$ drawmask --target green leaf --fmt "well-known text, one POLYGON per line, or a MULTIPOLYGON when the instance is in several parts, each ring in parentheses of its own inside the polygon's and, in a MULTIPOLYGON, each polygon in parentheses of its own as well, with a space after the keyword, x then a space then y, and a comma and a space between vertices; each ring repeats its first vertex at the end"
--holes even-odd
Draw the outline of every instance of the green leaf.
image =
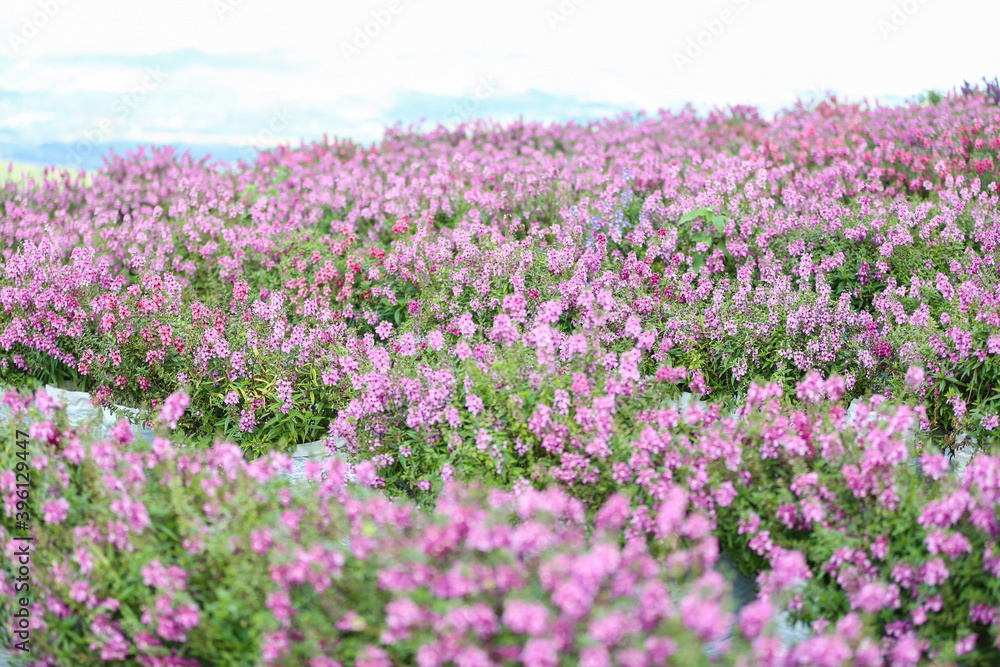
POLYGON ((723 234, 726 226, 726 221, 725 217, 721 216, 716 216, 712 218, 712 222, 716 230, 720 235, 723 234))
POLYGON ((677 221, 679 225, 699 217, 706 217, 714 212, 710 207, 704 207, 690 212, 684 215, 677 221))

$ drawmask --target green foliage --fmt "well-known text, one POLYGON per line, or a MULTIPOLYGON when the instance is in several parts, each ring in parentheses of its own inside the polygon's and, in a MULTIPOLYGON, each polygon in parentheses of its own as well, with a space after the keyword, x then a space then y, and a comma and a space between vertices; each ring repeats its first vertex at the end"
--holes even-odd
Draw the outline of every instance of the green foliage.
POLYGON ((933 89, 928 89, 917 96, 917 102, 920 104, 929 104, 937 107, 941 101, 947 96, 946 93, 933 89))

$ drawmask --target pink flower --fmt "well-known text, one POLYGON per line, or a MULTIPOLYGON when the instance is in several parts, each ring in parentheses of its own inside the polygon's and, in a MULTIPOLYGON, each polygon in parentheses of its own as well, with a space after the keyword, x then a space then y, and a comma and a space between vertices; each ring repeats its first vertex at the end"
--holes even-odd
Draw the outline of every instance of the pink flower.
POLYGON ((253 432, 257 422, 256 421, 255 411, 252 408, 250 409, 245 408, 241 410, 240 427, 240 431, 245 432, 253 432))
POLYGON ((464 361, 470 358, 473 354, 471 349, 465 340, 461 340, 455 345, 454 354, 460 361, 464 361))
POLYGON ((79 603, 83 603, 91 595, 90 586, 86 581, 77 581, 70 585, 70 598, 79 603))
POLYGON ((966 412, 967 405, 965 401, 961 399, 961 397, 957 395, 953 395, 948 398, 948 402, 952 405, 956 422, 961 422, 966 412))
POLYGON ((188 603, 179 606, 174 612, 174 619, 177 624, 185 630, 189 630, 197 626, 200 621, 200 613, 197 607, 193 603, 188 603))
POLYGON ((540 636, 546 631, 548 624, 549 610, 543 605, 536 602, 531 602, 514 599, 506 601, 502 620, 506 627, 514 633, 540 636))
POLYGON ((694 371, 691 375, 689 383, 692 393, 702 395, 707 395, 711 393, 711 391, 701 371, 694 371))
POLYGON ((606 647, 602 646, 589 646, 582 649, 580 653, 580 667, 612 667, 611 659, 606 647))
MULTIPOLYGON (((265 633, 261 639, 261 654, 264 661, 269 663, 277 660, 285 652, 289 649, 289 640, 287 632, 283 631, 265 633)), ((361 664, 359 658, 358 664, 361 664)))
POLYGON ((571 388, 575 396, 582 397, 589 397, 590 393, 590 386, 586 374, 578 372, 573 374, 571 388))
POLYGON ((421 622, 424 615, 420 607, 412 600, 408 598, 401 598, 390 602, 385 606, 386 626, 395 639, 406 639, 409 634, 407 630, 421 622))
POLYGON ((177 391, 168 396, 164 403, 159 416, 159 421, 172 429, 176 428, 178 421, 183 415, 190 402, 189 396, 182 391, 177 391))
POLYGON ((265 602, 265 606, 270 609, 276 620, 284 626, 291 620, 293 610, 290 597, 287 591, 280 590, 271 592, 268 596, 265 602))
MULTIPOLYGON (((45 389, 39 389, 35 395, 35 406, 43 415, 47 417, 51 416, 53 409, 63 408, 62 404, 50 397, 45 389)), ((14 397, 10 401, 4 400, 14 408, 14 414, 18 414, 19 401, 14 397)), ((9 392, 8 395, 14 392, 9 392)))
POLYGON ((963 655, 972 651, 975 647, 978 638, 977 634, 974 633, 956 642, 955 651, 957 655, 963 655))
POLYGON ((168 581, 165 567, 164 569, 158 559, 153 559, 148 566, 143 566, 140 571, 142 576, 143 582, 146 586, 165 587, 168 581))
POLYGON ((855 641, 860 637, 863 630, 863 622, 857 613, 851 612, 846 615, 837 621, 836 628, 838 632, 851 641, 855 641))
POLYGON ((558 667, 560 660, 557 645, 552 639, 544 638, 532 638, 526 642, 525 646, 522 653, 521 660, 525 667, 558 667))
POLYGON ((905 382, 910 389, 915 392, 919 392, 920 389, 924 382, 925 377, 923 368, 915 366, 910 366, 905 377, 905 382))
POLYGON ((356 667, 392 667, 392 662, 388 654, 382 649, 373 645, 367 645, 364 649, 357 657, 355 663, 356 667))
POLYGON ((390 334, 393 328, 393 324, 387 321, 383 321, 375 328, 375 332, 378 334, 379 338, 383 340, 387 338, 390 334))
POLYGON ((294 405, 292 395, 293 388, 291 382, 286 380, 276 382, 277 398, 283 404, 278 408, 283 414, 287 414, 294 405))
POLYGON ((822 400, 825 393, 826 384, 823 380, 822 375, 815 371, 810 371, 802 381, 798 382, 796 386, 797 396, 799 400, 805 403, 818 403, 822 400))
POLYGON ((621 493, 616 493, 609 498, 598 512, 593 523, 597 529, 613 530, 618 530, 625 524, 632 512, 631 506, 627 497, 621 493))
POLYGON ((740 611, 739 618, 740 630, 746 638, 752 640, 758 637, 763 629, 773 616, 774 610, 770 603, 766 600, 757 600, 747 605, 740 611))
POLYGON ((237 301, 242 301, 246 299, 249 291, 249 284, 245 281, 241 280, 235 282, 233 289, 233 298, 237 301))
POLYGON ((46 503, 42 505, 43 520, 47 523, 54 524, 61 524, 66 518, 69 508, 69 503, 64 497, 60 499, 46 503))
POLYGON ((684 598, 680 603, 680 617, 685 627, 689 628, 703 641, 714 641, 724 637, 732 621, 732 615, 724 611, 721 605, 716 601, 703 598, 699 594, 692 593, 684 598))
POLYGON ((688 493, 682 486, 674 486, 669 491, 667 497, 659 509, 657 520, 658 536, 664 540, 674 534, 681 526, 685 517, 688 501, 688 493))
POLYGON ((641 333, 641 320, 636 315, 631 315, 627 318, 624 330, 624 335, 628 338, 637 338, 641 333))
POLYGON ((931 586, 936 586, 947 580, 950 574, 944 561, 941 558, 926 562, 921 569, 921 578, 924 584, 931 586))
POLYGON ((264 527, 265 528, 255 529, 251 532, 250 540, 251 548, 255 553, 264 554, 269 550, 273 542, 270 528, 264 527))
POLYGON ((920 661, 923 651, 925 642, 912 634, 906 634, 898 640, 890 653, 890 665, 893 667, 915 667, 920 661))
POLYGON ((466 406, 470 413, 475 416, 484 410, 484 404, 482 399, 476 394, 469 393, 466 397, 466 406))
POLYGON ((366 487, 372 487, 376 480, 376 467, 374 463, 370 461, 361 461, 355 468, 355 480, 358 485, 366 487))
POLYGON ((943 454, 926 454, 921 457, 921 467, 924 473, 933 480, 939 480, 949 469, 950 465, 948 457, 943 454))
POLYGON ((738 494, 732 482, 726 481, 720 485, 713 493, 716 503, 722 507, 729 507, 738 494))
POLYGON ((811 577, 812 573, 808 568, 805 556, 802 552, 795 550, 786 550, 776 546, 771 551, 771 570, 768 583, 773 590, 780 591, 793 587, 811 577))
POLYGON ((884 583, 878 582, 872 582, 864 585, 856 596, 852 602, 852 606, 858 608, 867 613, 874 613, 879 611, 885 605, 888 589, 884 583))

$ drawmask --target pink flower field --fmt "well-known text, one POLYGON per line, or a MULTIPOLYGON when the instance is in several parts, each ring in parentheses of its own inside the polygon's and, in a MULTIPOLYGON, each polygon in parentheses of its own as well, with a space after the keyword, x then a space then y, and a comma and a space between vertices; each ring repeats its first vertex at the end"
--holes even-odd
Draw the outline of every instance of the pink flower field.
POLYGON ((1000 161, 1000 108, 995 91, 967 88, 939 99, 883 108, 828 99, 762 118, 754 108, 629 115, 583 124, 472 123, 422 133, 394 127, 368 149, 345 140, 279 148, 232 167, 155 147, 107 157, 100 171, 9 182, 0 191, 0 377, 3 393, 0 639, 15 647, 18 627, 31 630, 31 665, 467 667, 603 665, 880 666, 1000 665, 1000 161), (70 425, 66 409, 44 386, 83 391, 121 419, 112 429, 70 425), (291 452, 322 440, 330 456, 306 464, 302 481, 290 480, 291 452), (30 598, 20 603, 17 554, 30 550, 30 598), (754 600, 733 595, 734 566, 753 583, 754 600), (808 630, 792 642, 779 629, 792 621, 808 630))

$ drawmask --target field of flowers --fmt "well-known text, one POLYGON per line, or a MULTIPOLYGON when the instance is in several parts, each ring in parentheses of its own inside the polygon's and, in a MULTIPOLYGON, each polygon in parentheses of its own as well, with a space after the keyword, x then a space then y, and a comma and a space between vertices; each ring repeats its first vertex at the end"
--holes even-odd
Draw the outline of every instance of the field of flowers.
POLYGON ((17 534, 31 534, 31 664, 391 666, 582 665, 1000 665, 1000 263, 1000 108, 995 95, 968 87, 960 93, 889 108, 823 100, 764 119, 752 108, 617 117, 587 124, 473 124, 423 133, 393 127, 371 149, 340 141, 277 149, 234 168, 156 148, 113 157, 86 181, 66 172, 0 189, 0 383, 8 387, 0 446, 2 639, 14 645, 17 534), (42 385, 86 390, 96 406, 136 408, 156 438, 137 438, 125 417, 109 432, 69 427, 66 412, 42 385), (304 484, 286 477, 296 445, 325 439, 333 457, 307 465, 304 484), (720 557, 756 581, 757 599, 737 609, 720 557), (810 637, 792 646, 775 632, 779 614, 810 625, 810 637), (17 429, 30 433, 26 450, 15 445, 17 429))

